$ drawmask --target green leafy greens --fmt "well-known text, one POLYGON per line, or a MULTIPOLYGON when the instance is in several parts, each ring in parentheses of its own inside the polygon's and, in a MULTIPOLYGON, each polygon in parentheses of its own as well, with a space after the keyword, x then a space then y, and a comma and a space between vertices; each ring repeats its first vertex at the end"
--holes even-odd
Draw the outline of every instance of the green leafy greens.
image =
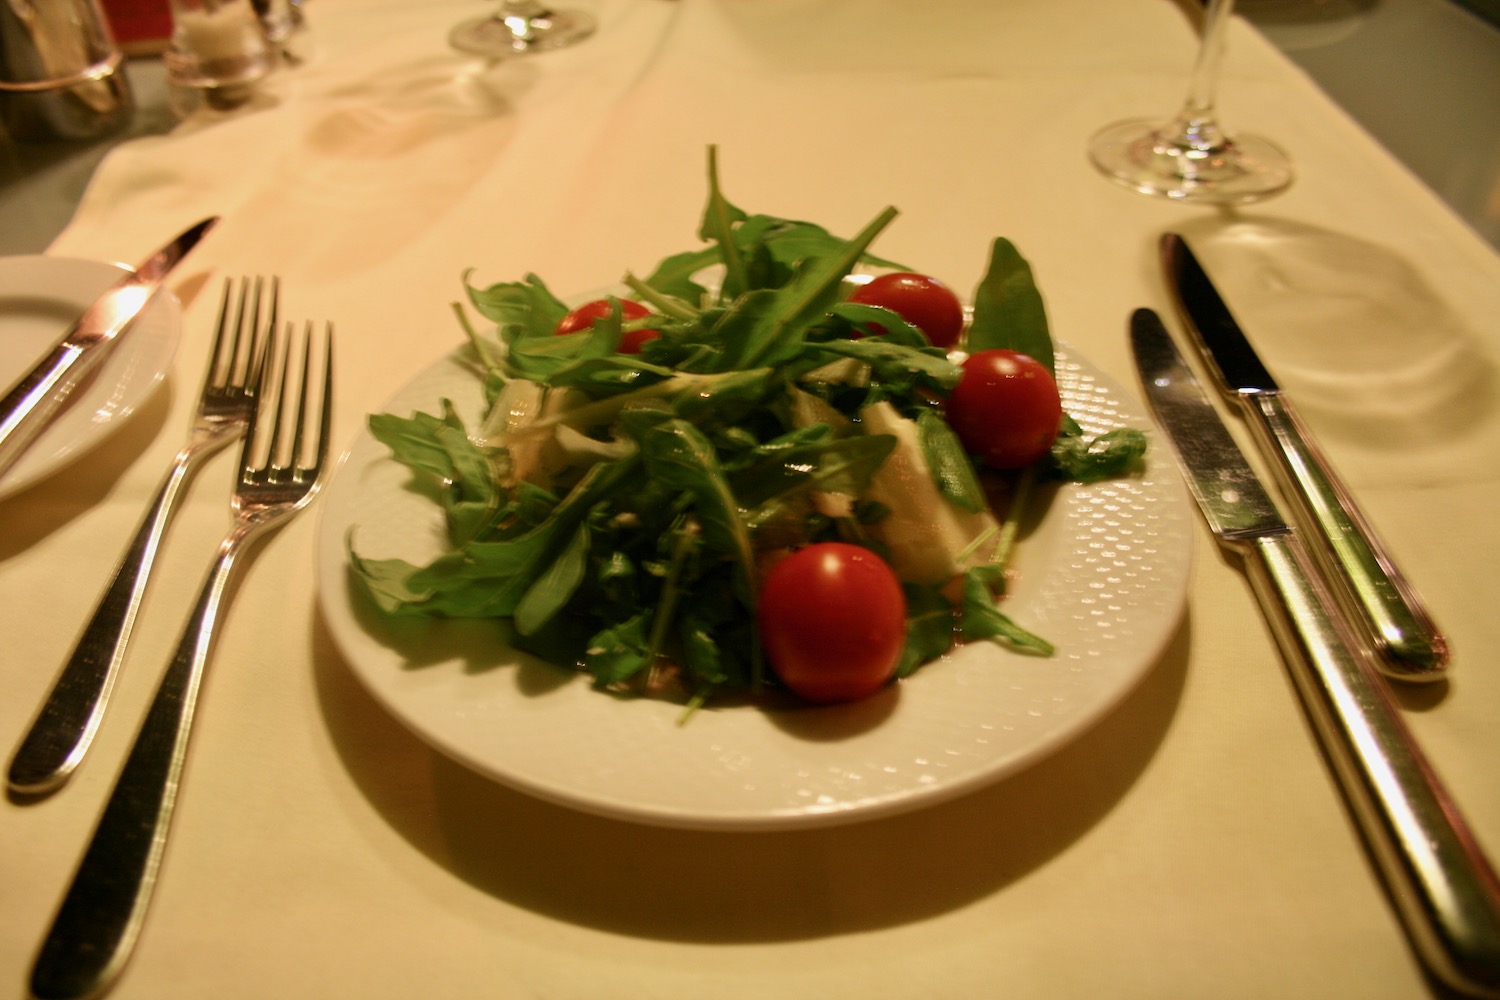
MULTIPOLYGON (((1091 441, 1068 419, 1048 462, 1020 474, 1003 522, 990 518, 983 479, 941 416, 940 402, 960 376, 957 364, 889 309, 843 301, 849 276, 860 265, 901 268, 868 252, 897 212, 887 207, 849 241, 811 223, 747 213, 723 196, 713 150, 709 153, 709 194, 698 233, 706 246, 665 258, 644 277, 626 273, 623 285, 654 314, 626 320, 618 302, 587 331, 553 334, 568 308, 536 275, 479 288, 465 283, 469 307, 496 329, 481 335, 456 305, 490 412, 480 426, 468 427, 446 400, 440 414, 374 415, 370 433, 434 490, 447 521, 449 550, 424 567, 349 553, 357 577, 383 612, 397 616, 506 618, 516 647, 589 672, 601 688, 665 694, 700 703, 711 695, 757 695, 778 686, 760 654, 754 618, 764 555, 824 540, 851 541, 887 555, 902 503, 874 490, 895 454, 910 454, 907 426, 937 499, 966 523, 984 525, 954 558, 954 579, 905 580, 909 637, 896 674, 905 677, 961 641, 996 640, 1028 653, 1049 654, 1050 645, 1010 620, 996 605, 1022 514, 1039 475, 1087 481, 1130 472, 1145 448, 1140 432, 1118 429, 1091 441), (618 353, 621 337, 635 328, 659 331, 637 354, 618 353)), ((1055 365, 1045 311, 1028 265, 1009 241, 998 239, 976 297, 968 349, 1009 347, 1055 365)))

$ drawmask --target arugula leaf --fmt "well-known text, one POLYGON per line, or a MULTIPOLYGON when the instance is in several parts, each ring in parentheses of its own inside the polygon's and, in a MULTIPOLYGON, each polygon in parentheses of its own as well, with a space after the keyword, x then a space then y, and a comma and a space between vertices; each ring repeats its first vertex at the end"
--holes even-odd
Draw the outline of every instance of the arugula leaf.
POLYGON ((971 354, 990 349, 1009 349, 1030 356, 1051 371, 1055 370, 1054 348, 1048 325, 1044 304, 1028 263, 1009 240, 997 237, 993 242, 987 271, 975 293, 973 316, 967 335, 966 348, 971 354))
POLYGON ((748 528, 741 519, 733 492, 719 467, 717 456, 710 441, 692 424, 678 417, 656 423, 641 437, 642 455, 648 476, 662 484, 689 493, 695 501, 694 507, 709 545, 736 561, 744 586, 743 598, 748 606, 753 606, 755 592, 755 555, 748 528))
POLYGON ((684 664, 695 678, 704 685, 741 691, 761 679, 758 633, 751 619, 745 615, 730 586, 724 583, 722 570, 716 577, 695 584, 693 599, 685 609, 678 622, 677 637, 684 664))
POLYGON ((651 658, 647 650, 646 629, 649 616, 644 610, 621 622, 610 624, 592 637, 587 644, 583 665, 602 686, 618 684, 630 679, 650 664, 651 658))
POLYGON ((660 261, 650 274, 636 284, 627 276, 626 283, 639 292, 642 284, 661 295, 669 296, 690 303, 701 303, 708 294, 706 287, 691 279, 702 271, 722 261, 722 254, 718 246, 674 254, 660 261))
POLYGON ((552 533, 544 528, 518 538, 495 542, 471 542, 439 557, 425 566, 413 568, 405 583, 406 589, 420 597, 403 610, 452 617, 470 617, 511 616, 528 588, 552 541, 552 533))
POLYGON ((1147 439, 1144 432, 1136 428, 1117 428, 1092 439, 1085 437, 1081 432, 1061 434, 1053 443, 1052 458, 1061 475, 1068 480, 1084 483, 1092 483, 1128 473, 1138 468, 1147 449, 1147 439))
POLYGON ((567 604, 585 577, 591 532, 586 525, 580 525, 573 533, 568 543, 545 568, 526 591, 514 610, 513 616, 517 629, 523 634, 534 634, 567 604))
POLYGON ((892 435, 861 435, 800 448, 779 454, 771 461, 752 467, 737 477, 738 493, 747 507, 745 521, 753 531, 784 513, 791 503, 814 490, 856 497, 866 489, 874 475, 894 448, 897 440, 892 435))
POLYGON ((688 420, 706 420, 711 416, 718 423, 734 423, 763 408, 767 398, 781 383, 775 370, 770 367, 732 371, 685 380, 679 391, 672 394, 671 401, 676 414, 688 420))
POLYGON ((907 610, 907 633, 905 645, 894 674, 900 679, 909 676, 924 664, 944 654, 952 647, 954 639, 954 606, 936 588, 909 584, 903 586, 907 610))
MULTIPOLYGON (((720 299, 730 302, 746 291, 784 286, 802 261, 837 254, 847 243, 816 224, 761 214, 747 215, 720 196, 711 195, 700 226, 700 237, 717 241, 711 246, 672 255, 660 261, 644 280, 627 274, 624 282, 643 299, 667 315, 685 319, 680 303, 700 304, 710 295, 707 287, 695 278, 714 265, 728 265, 723 247, 726 238, 734 250, 744 275, 742 283, 720 282, 720 299)), ((904 265, 875 255, 866 250, 860 255, 859 263, 898 270, 911 270, 904 265)))
POLYGON ((916 419, 924 456, 930 471, 942 494, 961 509, 976 513, 987 509, 986 497, 972 465, 957 436, 943 419, 935 411, 928 409, 920 412, 916 419))
MULTIPOLYGON (((703 310, 697 305, 707 294, 705 289, 693 282, 675 285, 675 290, 658 288, 627 271, 622 280, 635 296, 663 316, 681 323, 696 324, 703 310)), ((634 323, 656 326, 660 324, 659 318, 652 317, 647 320, 635 320, 634 323)))
POLYGON ((612 354, 604 357, 581 358, 562 365, 551 374, 550 383, 553 387, 579 387, 595 398, 621 392, 626 392, 657 384, 675 376, 673 369, 642 362, 638 356, 612 354))
POLYGON ((464 282, 470 302, 480 314, 502 328, 516 327, 533 336, 550 335, 568 311, 568 307, 549 290, 541 279, 533 274, 527 274, 524 281, 497 283, 481 290, 467 284, 471 270, 464 273, 464 282))
POLYGON ((535 336, 520 327, 501 327, 500 339, 505 349, 503 372, 508 378, 522 378, 545 384, 549 382, 553 374, 575 360, 580 353, 587 334, 581 332, 562 335, 535 336))
POLYGON ((710 146, 708 153, 709 196, 699 228, 699 239, 715 242, 726 271, 720 293, 722 298, 734 299, 749 289, 744 260, 734 238, 734 225, 747 219, 747 214, 724 198, 719 183, 716 146, 710 146))
POLYGON ((393 456, 413 469, 429 473, 445 484, 441 497, 452 540, 458 543, 477 537, 490 525, 501 506, 503 491, 498 480, 498 470, 490 454, 470 440, 450 401, 444 399, 442 419, 421 412, 404 419, 390 414, 371 415, 367 423, 373 437, 391 449, 393 456))
POLYGON ((758 367, 779 348, 784 349, 783 341, 802 336, 809 327, 822 319, 838 298, 838 287, 867 247, 895 217, 895 208, 886 208, 836 252, 802 261, 789 282, 774 291, 775 307, 760 318, 754 341, 739 367, 758 367))
POLYGON ((720 313, 708 334, 720 347, 710 370, 717 373, 760 367, 773 367, 786 358, 795 356, 801 348, 800 340, 784 338, 778 343, 772 339, 768 346, 780 352, 762 348, 762 341, 769 339, 765 331, 777 320, 779 307, 777 293, 773 290, 763 289, 747 293, 738 298, 734 309, 720 313))
MULTIPOLYGON (((601 605, 621 609, 635 609, 641 602, 637 564, 621 547, 609 548, 594 565, 594 584, 601 597, 601 605)), ((608 533, 594 527, 597 540, 616 541, 608 538, 608 533)))
POLYGON ((916 349, 878 337, 869 337, 858 340, 832 340, 809 345, 806 353, 811 362, 810 367, 817 367, 837 357, 851 357, 869 365, 875 377, 888 385, 930 388, 945 395, 957 382, 963 370, 947 358, 939 348, 916 349))
POLYGON ((667 559, 666 571, 656 609, 653 614, 648 646, 649 655, 653 659, 660 654, 670 631, 684 585, 691 582, 697 575, 699 553, 702 549, 703 537, 696 518, 688 515, 680 515, 674 521, 670 529, 662 535, 658 546, 665 551, 667 559))
POLYGON ((459 477, 461 467, 471 470, 481 465, 482 455, 476 461, 460 453, 465 451, 477 453, 478 449, 469 442, 450 400, 444 399, 442 418, 416 411, 409 419, 390 414, 372 414, 366 422, 372 436, 390 449, 395 459, 415 469, 425 471, 442 480, 453 480, 459 477))
POLYGON ((1000 639, 1019 651, 1050 657, 1055 650, 1052 644, 1017 625, 997 607, 985 574, 982 570, 969 570, 965 575, 960 612, 960 635, 967 641, 986 639, 1000 639))
POLYGON ((711 622, 690 609, 678 621, 678 638, 686 667, 701 681, 711 685, 721 685, 729 681, 732 675, 739 672, 731 668, 732 659, 727 648, 715 639, 720 630, 711 622))
POLYGON ((356 578, 382 611, 393 616, 408 615, 431 594, 411 588, 410 581, 414 568, 408 561, 397 559, 362 559, 353 548, 353 531, 346 538, 346 550, 356 578))
MULTIPOLYGON (((790 276, 791 269, 804 260, 836 254, 847 242, 832 234, 823 227, 813 223, 757 214, 749 217, 736 229, 736 240, 747 252, 751 245, 762 245, 770 258, 784 268, 779 276, 782 283, 790 276)), ((860 254, 859 262, 899 270, 911 270, 903 265, 875 256, 866 249, 860 254)))
POLYGON ((850 331, 877 328, 875 332, 889 342, 920 350, 932 346, 921 330, 893 311, 881 306, 845 301, 833 305, 829 311, 831 316, 842 321, 839 328, 831 331, 832 338, 849 337, 850 331))

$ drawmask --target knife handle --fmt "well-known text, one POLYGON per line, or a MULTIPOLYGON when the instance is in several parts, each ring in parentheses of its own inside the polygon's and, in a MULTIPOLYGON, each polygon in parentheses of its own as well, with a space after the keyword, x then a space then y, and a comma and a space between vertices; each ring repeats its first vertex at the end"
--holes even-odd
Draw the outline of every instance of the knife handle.
POLYGON ((1386 688, 1358 647, 1347 623, 1296 535, 1289 532, 1255 539, 1249 561, 1250 578, 1261 599, 1310 720, 1333 765, 1334 774, 1379 869, 1414 947, 1436 978, 1463 991, 1500 998, 1500 882, 1456 806, 1407 729, 1386 688))
POLYGON ((1391 558, 1351 494, 1316 445, 1289 401, 1278 393, 1254 393, 1241 396, 1254 418, 1251 422, 1281 462, 1279 471, 1294 487, 1288 492, 1307 526, 1316 525, 1320 544, 1314 549, 1330 575, 1343 583, 1344 596, 1372 635, 1380 671, 1398 680, 1428 681, 1444 677, 1448 663, 1448 645, 1421 599, 1391 558))
POLYGON ((84 352, 72 345, 59 343, 37 367, 12 387, 0 403, 0 477, 5 474, 46 425, 48 419, 65 401, 81 374, 69 375, 70 370, 78 366, 84 352))

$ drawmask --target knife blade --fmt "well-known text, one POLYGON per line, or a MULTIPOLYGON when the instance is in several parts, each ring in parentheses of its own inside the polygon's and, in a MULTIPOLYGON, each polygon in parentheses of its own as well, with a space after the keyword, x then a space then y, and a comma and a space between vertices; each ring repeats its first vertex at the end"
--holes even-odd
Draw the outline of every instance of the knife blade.
POLYGON ((1130 340, 1148 402, 1177 454, 1192 493, 1218 542, 1243 558, 1246 570, 1316 735, 1333 764, 1333 773, 1387 886, 1400 919, 1417 953, 1437 979, 1464 991, 1500 997, 1500 882, 1463 816, 1406 727, 1386 687, 1293 528, 1284 520, 1154 311, 1141 308, 1131 317, 1130 340))
POLYGON ((1318 528, 1310 537, 1315 555, 1378 654, 1377 665, 1388 676, 1407 681, 1431 681, 1445 676, 1449 660, 1448 642, 1436 626, 1428 608, 1391 557, 1351 493, 1321 451, 1292 404, 1261 360, 1182 236, 1168 232, 1161 239, 1161 263, 1185 321, 1221 388, 1243 406, 1261 447, 1276 460, 1276 472, 1300 522, 1318 528))
POLYGON ((218 221, 216 215, 194 225, 144 260, 139 266, 102 293, 32 370, 21 377, 0 400, 0 478, 5 475, 64 404, 79 383, 103 361, 109 347, 125 334, 159 288, 166 276, 218 221))

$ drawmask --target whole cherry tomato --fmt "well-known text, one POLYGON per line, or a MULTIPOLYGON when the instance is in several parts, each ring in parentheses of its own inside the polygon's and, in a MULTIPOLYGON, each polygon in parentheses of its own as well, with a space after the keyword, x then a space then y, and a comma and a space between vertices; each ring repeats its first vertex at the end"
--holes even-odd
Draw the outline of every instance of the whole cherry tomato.
POLYGON ((815 702, 843 702, 865 697, 885 685, 894 672, 906 641, 906 600, 896 575, 880 557, 866 548, 839 542, 825 542, 806 546, 776 564, 767 575, 759 595, 758 625, 764 647, 775 674, 797 695, 815 702))
MULTIPOLYGON (((584 304, 570 311, 559 323, 553 334, 560 335, 590 329, 596 321, 609 316, 611 312, 611 302, 607 299, 599 299, 584 304)), ((638 354, 645 342, 660 336, 660 332, 653 329, 627 330, 622 336, 618 351, 624 354, 638 354)), ((651 316, 650 310, 639 302, 627 299, 619 299, 622 319, 627 321, 651 316)))
POLYGON ((933 345, 944 349, 953 347, 960 340, 964 318, 963 306, 954 292, 938 279, 906 271, 879 275, 850 294, 849 301, 888 308, 921 330, 933 345))
POLYGON ((1025 354, 1003 349, 992 349, 972 354, 964 363, 961 377, 943 405, 948 422, 968 452, 982 458, 991 467, 1003 470, 1020 469, 1047 455, 1061 427, 1062 407, 1055 380, 1045 366, 1025 354))

